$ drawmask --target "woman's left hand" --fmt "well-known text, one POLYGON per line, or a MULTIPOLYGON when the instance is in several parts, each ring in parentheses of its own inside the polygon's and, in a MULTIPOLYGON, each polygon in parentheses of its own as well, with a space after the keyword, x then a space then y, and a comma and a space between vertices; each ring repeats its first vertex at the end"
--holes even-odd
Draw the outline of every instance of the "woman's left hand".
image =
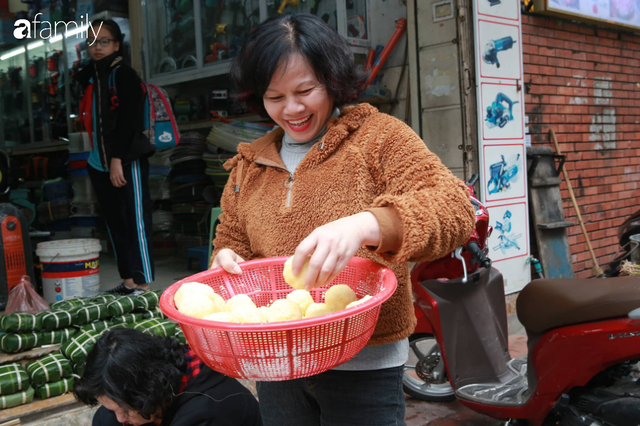
POLYGON ((308 256, 311 256, 305 282, 305 286, 307 290, 320 287, 331 282, 344 268, 360 247, 364 245, 378 246, 380 242, 380 227, 374 215, 368 211, 339 219, 317 228, 299 244, 295 252, 292 272, 296 275, 300 273, 308 256))

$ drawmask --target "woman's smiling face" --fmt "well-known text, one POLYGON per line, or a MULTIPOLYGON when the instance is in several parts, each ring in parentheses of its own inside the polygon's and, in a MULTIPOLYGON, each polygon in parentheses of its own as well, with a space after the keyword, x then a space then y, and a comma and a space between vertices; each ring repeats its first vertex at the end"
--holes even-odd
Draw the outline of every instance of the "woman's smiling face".
POLYGON ((296 142, 306 142, 314 138, 321 130, 333 111, 333 100, 327 91, 325 86, 319 82, 311 65, 301 54, 292 54, 287 61, 282 61, 274 73, 270 83, 263 97, 264 106, 269 116, 296 142))

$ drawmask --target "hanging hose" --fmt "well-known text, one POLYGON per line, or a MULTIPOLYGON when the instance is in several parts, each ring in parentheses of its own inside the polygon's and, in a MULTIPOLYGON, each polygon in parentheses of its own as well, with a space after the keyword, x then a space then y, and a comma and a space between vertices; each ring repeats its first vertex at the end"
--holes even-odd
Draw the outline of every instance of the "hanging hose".
POLYGON ((406 18, 401 18, 397 20, 397 25, 395 30, 390 39, 386 45, 381 53, 379 58, 373 66, 371 71, 367 85, 370 85, 376 77, 379 72, 382 68, 397 43, 406 30, 407 22, 406 18))

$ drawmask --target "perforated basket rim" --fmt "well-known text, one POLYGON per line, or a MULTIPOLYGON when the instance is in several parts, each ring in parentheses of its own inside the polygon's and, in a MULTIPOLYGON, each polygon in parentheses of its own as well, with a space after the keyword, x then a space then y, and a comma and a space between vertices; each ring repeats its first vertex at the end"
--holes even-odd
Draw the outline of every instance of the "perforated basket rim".
MULTIPOLYGON (((181 324, 218 331, 237 332, 264 332, 298 330, 328 324, 340 320, 352 317, 377 307, 390 298, 394 293, 397 287, 397 279, 392 270, 385 266, 371 260, 358 257, 354 257, 348 262, 348 266, 382 272, 382 289, 370 299, 353 307, 329 314, 307 319, 285 321, 273 323, 232 323, 200 319, 186 315, 178 311, 171 303, 176 292, 183 284, 194 281, 198 282, 198 278, 204 276, 209 277, 226 275, 230 276, 235 275, 224 271, 221 267, 201 272, 185 278, 173 284, 162 293, 159 306, 165 315, 181 324)), ((283 264, 289 257, 285 256, 252 260, 241 263, 241 267, 248 267, 252 269, 263 266, 271 266, 277 264, 283 264)), ((331 288, 331 284, 323 287, 331 288)))

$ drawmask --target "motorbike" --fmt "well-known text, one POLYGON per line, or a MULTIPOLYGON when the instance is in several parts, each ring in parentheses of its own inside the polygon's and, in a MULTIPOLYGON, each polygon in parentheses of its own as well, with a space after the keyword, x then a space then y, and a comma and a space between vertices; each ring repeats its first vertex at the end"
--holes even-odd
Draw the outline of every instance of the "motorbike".
POLYGON ((411 279, 418 325, 409 342, 415 362, 406 364, 403 385, 408 394, 428 401, 444 401, 456 398, 468 408, 512 425, 607 426, 638 426, 640 417, 640 280, 637 276, 603 279, 541 279, 530 282, 520 294, 516 304, 517 314, 528 335, 528 354, 513 360, 509 354, 507 322, 503 277, 487 257, 490 229, 487 210, 474 195, 473 182, 468 182, 471 200, 476 210, 476 229, 466 244, 441 259, 416 265, 412 270, 411 279))

